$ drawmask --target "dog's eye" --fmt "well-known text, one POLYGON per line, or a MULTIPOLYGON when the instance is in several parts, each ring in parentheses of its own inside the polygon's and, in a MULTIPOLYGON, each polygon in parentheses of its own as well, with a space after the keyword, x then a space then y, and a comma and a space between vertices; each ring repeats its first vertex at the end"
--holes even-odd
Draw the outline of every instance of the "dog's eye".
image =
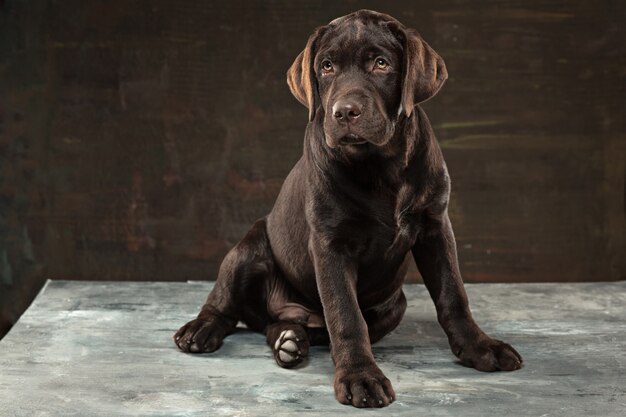
POLYGON ((324 60, 322 63, 322 69, 324 73, 329 73, 333 71, 333 64, 328 60, 324 60))
POLYGON ((376 59, 375 64, 375 69, 381 69, 383 70, 388 68, 389 67, 389 63, 384 59, 379 57, 379 58, 376 59))

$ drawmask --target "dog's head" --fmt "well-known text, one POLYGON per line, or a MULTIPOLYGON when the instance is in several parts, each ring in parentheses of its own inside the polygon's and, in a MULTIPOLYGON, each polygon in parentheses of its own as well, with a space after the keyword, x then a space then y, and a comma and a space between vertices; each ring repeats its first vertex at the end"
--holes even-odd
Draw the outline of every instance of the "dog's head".
POLYGON ((447 78, 447 71, 443 60, 420 36, 415 30, 406 28, 392 16, 368 10, 361 10, 334 20, 327 25, 319 28, 310 36, 305 48, 298 56, 288 71, 287 80, 293 95, 309 109, 309 120, 313 121, 320 106, 323 110, 323 126, 327 145, 333 148, 340 146, 356 147, 368 143, 379 146, 387 144, 394 134, 396 121, 402 114, 410 118, 416 105, 434 96, 447 78))

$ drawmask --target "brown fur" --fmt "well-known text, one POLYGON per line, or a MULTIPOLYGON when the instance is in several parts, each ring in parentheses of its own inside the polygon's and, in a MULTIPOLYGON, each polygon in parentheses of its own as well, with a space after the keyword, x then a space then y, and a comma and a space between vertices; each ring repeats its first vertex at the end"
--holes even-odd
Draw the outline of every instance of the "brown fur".
POLYGON ((334 388, 339 402, 359 407, 381 407, 396 399, 392 386, 375 363, 370 345, 398 326, 407 305, 402 286, 411 254, 436 306, 439 322, 446 333, 453 353, 465 364, 483 371, 520 369, 522 358, 510 345, 487 336, 472 319, 458 266, 455 242, 447 211, 451 180, 427 116, 417 104, 434 96, 448 77, 444 61, 419 35, 388 15, 364 10, 339 18, 314 32, 288 72, 288 84, 295 97, 310 110, 303 155, 286 179, 272 211, 255 225, 224 259, 216 283, 198 317, 181 328, 175 335, 176 345, 185 352, 209 352, 215 350, 240 319, 254 330, 265 333, 279 366, 293 367, 302 361, 310 345, 330 342, 332 358, 336 366, 334 388))

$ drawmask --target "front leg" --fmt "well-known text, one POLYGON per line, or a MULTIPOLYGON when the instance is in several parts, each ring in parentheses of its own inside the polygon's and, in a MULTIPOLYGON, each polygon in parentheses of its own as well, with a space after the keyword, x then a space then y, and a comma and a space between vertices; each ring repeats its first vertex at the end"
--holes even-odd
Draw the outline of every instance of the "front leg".
POLYGON ((314 265, 317 285, 330 338, 331 354, 335 367, 334 389, 337 400, 344 404, 350 404, 356 407, 383 407, 395 400, 395 393, 389 381, 376 364, 372 352, 367 326, 358 304, 356 289, 357 277, 355 259, 336 245, 332 245, 323 237, 312 235, 309 246, 314 265))
POLYGON ((513 371, 521 368, 523 360, 517 351, 508 344, 490 337, 482 331, 472 318, 458 265, 455 239, 446 209, 440 214, 426 213, 424 220, 424 228, 412 250, 417 265, 426 286, 435 304, 439 321, 448 337, 452 352, 466 365, 482 371, 513 371))

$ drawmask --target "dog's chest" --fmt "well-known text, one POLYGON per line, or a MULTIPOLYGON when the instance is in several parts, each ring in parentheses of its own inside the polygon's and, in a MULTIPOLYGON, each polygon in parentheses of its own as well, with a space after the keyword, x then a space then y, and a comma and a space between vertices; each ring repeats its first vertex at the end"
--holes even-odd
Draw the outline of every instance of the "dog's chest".
POLYGON ((336 208, 336 225, 332 229, 334 236, 340 240, 346 239, 361 247, 361 251, 369 252, 370 250, 388 247, 397 235, 399 228, 397 221, 397 196, 390 189, 376 190, 355 192, 338 200, 336 208))
POLYGON ((348 216, 345 221, 352 224, 354 245, 360 245, 361 251, 367 259, 378 258, 379 262, 386 263, 390 261, 394 262, 404 257, 414 244, 420 231, 420 224, 423 211, 430 203, 431 195, 416 184, 404 182, 399 187, 381 187, 361 194, 359 199, 351 202, 359 201, 360 205, 357 209, 354 204, 350 207, 344 207, 345 213, 353 213, 354 217, 348 216))

